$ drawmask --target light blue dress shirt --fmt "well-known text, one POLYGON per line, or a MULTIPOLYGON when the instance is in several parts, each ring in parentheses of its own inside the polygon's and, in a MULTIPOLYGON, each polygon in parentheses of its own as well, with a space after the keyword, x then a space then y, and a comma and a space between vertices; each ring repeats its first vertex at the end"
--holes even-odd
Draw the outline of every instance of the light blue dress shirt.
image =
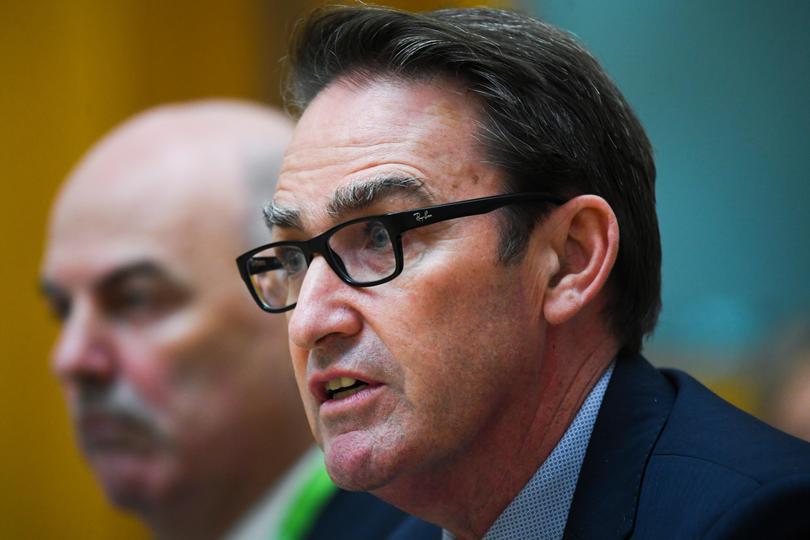
MULTIPOLYGON (((547 459, 494 523, 485 536, 483 540, 512 540, 516 539, 539 540, 558 540, 562 538, 581 467, 595 422, 614 367, 612 362, 583 403, 574 420, 547 459)), ((443 540, 455 540, 452 534, 444 529, 443 540)))

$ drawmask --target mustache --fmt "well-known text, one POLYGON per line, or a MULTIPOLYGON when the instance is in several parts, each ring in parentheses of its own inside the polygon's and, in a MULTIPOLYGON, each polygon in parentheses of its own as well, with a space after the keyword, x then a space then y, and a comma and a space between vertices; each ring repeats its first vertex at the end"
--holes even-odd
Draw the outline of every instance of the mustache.
POLYGON ((131 386, 125 382, 117 381, 111 384, 100 384, 93 382, 87 382, 80 384, 76 397, 74 414, 81 439, 86 442, 93 438, 86 433, 88 429, 85 423, 91 420, 100 418, 117 425, 129 433, 142 439, 147 439, 153 442, 163 442, 167 439, 161 426, 158 415, 149 404, 145 402, 131 386))

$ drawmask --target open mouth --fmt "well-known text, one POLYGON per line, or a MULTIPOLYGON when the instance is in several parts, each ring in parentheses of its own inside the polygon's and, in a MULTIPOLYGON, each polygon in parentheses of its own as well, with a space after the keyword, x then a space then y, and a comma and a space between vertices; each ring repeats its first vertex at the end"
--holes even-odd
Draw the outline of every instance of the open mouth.
POLYGON ((339 377, 328 381, 325 385, 326 395, 328 400, 341 399, 348 397, 358 392, 363 388, 368 386, 368 383, 351 377, 339 377))

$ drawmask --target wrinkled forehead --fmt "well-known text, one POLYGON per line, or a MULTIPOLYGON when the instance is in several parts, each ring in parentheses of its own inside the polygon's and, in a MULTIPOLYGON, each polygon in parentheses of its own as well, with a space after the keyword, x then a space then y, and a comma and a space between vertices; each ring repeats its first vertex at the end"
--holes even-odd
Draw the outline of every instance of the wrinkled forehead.
MULTIPOLYGON (((360 82, 337 80, 321 91, 303 113, 286 154, 273 208, 294 210, 322 226, 337 217, 333 211, 338 201, 358 186, 371 183, 406 184, 407 189, 380 189, 384 197, 404 197, 411 202, 441 202, 475 196, 475 185, 481 178, 495 175, 496 171, 487 163, 477 137, 479 112, 478 101, 458 84, 446 78, 408 83, 396 80, 379 80, 360 82)), ((317 229, 318 225, 303 223, 317 229)))

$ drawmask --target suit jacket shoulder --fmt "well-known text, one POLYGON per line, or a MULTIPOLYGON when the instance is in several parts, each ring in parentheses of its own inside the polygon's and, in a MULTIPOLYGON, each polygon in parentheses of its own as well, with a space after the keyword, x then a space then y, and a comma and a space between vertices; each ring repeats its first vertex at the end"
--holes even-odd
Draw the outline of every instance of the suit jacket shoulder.
POLYGON ((403 523, 409 516, 401 511, 368 493, 360 492, 351 492, 338 489, 321 511, 312 527, 306 536, 307 540, 340 540, 385 539, 403 523))
POLYGON ((807 533, 810 539, 810 513, 806 509, 810 503, 810 445, 780 432, 728 404, 684 373, 672 370, 659 372, 641 357, 619 358, 591 438, 573 501, 565 534, 566 538, 741 538, 767 531, 767 538, 788 538, 807 533))
POLYGON ((442 530, 438 527, 414 517, 412 517, 403 522, 401 527, 390 536, 388 540, 441 540, 442 536, 442 530))

